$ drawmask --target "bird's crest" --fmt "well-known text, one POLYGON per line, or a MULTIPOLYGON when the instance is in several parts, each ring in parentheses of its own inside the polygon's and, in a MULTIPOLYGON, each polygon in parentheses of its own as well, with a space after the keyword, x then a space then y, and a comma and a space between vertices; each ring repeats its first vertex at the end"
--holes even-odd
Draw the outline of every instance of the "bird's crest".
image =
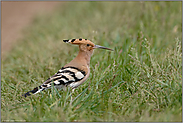
POLYGON ((67 40, 63 40, 65 43, 78 44, 76 45, 87 44, 91 46, 94 47, 95 44, 90 41, 91 40, 85 39, 80 38, 78 39, 73 39, 67 40))

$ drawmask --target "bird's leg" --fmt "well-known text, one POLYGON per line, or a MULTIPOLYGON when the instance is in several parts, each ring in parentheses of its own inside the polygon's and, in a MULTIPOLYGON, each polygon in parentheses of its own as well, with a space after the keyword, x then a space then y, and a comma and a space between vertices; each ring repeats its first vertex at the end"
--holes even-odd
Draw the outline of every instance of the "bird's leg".
POLYGON ((72 98, 72 94, 74 93, 75 88, 72 88, 71 97, 70 105, 72 105, 72 100, 73 102, 72 98))

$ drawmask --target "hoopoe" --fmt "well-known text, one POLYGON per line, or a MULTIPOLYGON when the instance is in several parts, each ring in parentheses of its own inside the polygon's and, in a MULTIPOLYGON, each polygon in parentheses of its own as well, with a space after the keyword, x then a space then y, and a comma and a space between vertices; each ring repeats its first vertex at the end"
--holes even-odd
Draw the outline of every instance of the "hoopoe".
POLYGON ((70 86, 72 89, 73 90, 86 81, 89 76, 90 72, 90 59, 94 49, 99 48, 103 49, 112 50, 112 49, 97 45, 86 39, 81 39, 80 37, 80 39, 62 40, 66 43, 74 44, 75 45, 79 45, 79 52, 77 56, 69 63, 64 66, 56 73, 45 81, 43 84, 24 94, 22 95, 25 97, 29 96, 32 94, 36 94, 46 89, 50 89, 53 84, 56 88, 60 89, 67 86, 70 86))

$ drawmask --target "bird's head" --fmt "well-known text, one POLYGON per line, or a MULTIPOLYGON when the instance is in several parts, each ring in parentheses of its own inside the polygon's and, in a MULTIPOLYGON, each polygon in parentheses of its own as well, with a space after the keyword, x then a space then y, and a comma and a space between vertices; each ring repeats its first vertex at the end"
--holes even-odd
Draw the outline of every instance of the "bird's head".
POLYGON ((88 51, 92 53, 93 53, 93 49, 99 48, 108 50, 112 50, 113 52, 113 49, 112 49, 98 45, 96 45, 90 41, 86 39, 83 39, 79 38, 81 39, 76 39, 66 40, 62 40, 66 43, 75 44, 75 45, 79 45, 80 52, 81 51, 88 52, 88 51))

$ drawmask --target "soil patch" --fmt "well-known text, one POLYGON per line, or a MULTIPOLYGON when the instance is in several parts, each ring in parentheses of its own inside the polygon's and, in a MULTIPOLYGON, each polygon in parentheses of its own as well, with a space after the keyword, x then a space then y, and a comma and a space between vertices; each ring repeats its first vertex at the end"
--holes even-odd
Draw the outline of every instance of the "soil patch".
POLYGON ((14 44, 15 46, 18 39, 22 37, 22 33, 21 32, 23 28, 30 24, 36 14, 47 14, 51 13, 54 9, 55 8, 63 2, 34 2, 18 1, 20 2, 12 1, 2 1, 1 4, 1 27, 1 56, 4 57, 6 53, 6 52, 10 51, 14 44))

